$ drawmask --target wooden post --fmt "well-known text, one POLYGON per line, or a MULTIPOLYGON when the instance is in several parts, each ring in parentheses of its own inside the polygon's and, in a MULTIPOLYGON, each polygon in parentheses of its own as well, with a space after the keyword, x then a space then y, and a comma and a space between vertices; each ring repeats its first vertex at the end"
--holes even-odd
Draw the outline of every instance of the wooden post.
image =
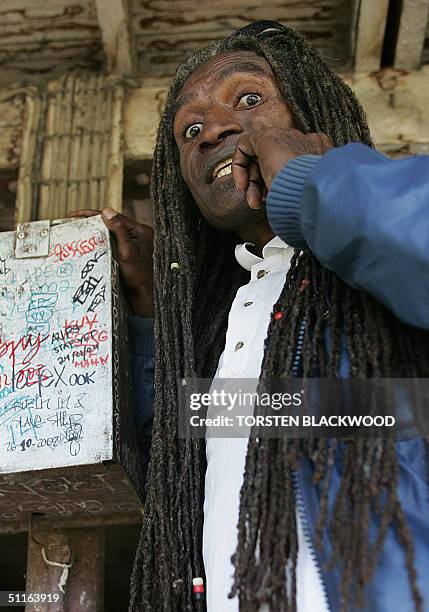
POLYGON ((394 68, 404 70, 412 70, 418 68, 421 63, 422 53, 426 36, 426 29, 428 20, 429 0, 404 0, 402 6, 398 36, 395 54, 394 68))
POLYGON ((58 603, 28 603, 24 612, 74 612, 78 611, 101 612, 104 608, 104 574, 105 552, 105 531, 103 527, 97 528, 65 529, 60 530, 29 532, 28 543, 26 593, 59 594, 58 603), (64 568, 54 563, 67 564, 72 561, 72 566, 69 570, 63 594, 60 589, 61 577, 64 568))
POLYGON ((109 73, 124 76, 134 76, 136 73, 136 51, 130 23, 130 13, 129 0, 95 0, 97 15, 102 37, 105 55, 107 60, 107 68, 109 73))
POLYGON ((356 28, 355 51, 355 72, 369 72, 376 71, 380 69, 381 56, 387 18, 389 0, 361 0, 357 5, 358 9, 356 28))

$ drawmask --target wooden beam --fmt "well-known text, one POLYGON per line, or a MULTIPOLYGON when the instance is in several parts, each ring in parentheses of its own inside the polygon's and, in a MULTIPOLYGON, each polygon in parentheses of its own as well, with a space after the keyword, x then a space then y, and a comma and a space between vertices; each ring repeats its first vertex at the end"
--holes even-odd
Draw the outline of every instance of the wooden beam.
POLYGON ((52 612, 65 612, 79 610, 85 610, 95 612, 101 612, 104 608, 104 572, 105 550, 105 528, 93 528, 91 529, 75 529, 59 531, 29 533, 28 545, 26 581, 26 592, 31 593, 41 593, 50 594, 53 603, 28 603, 25 608, 26 612, 41 612, 46 609, 52 612), (64 573, 61 564, 68 564, 73 563, 70 569, 64 573))
MULTIPOLYGON (((66 517, 53 519, 50 517, 33 515, 31 519, 31 524, 34 531, 60 530, 67 529, 86 528, 131 525, 137 525, 141 524, 142 518, 142 512, 130 512, 127 510, 115 516, 107 514, 103 514, 85 517, 80 516, 76 517, 66 517)), ((19 521, 14 521, 0 522, 0 535, 13 534, 25 532, 29 531, 29 520, 23 520, 19 521)))
POLYGON ((397 69, 408 70, 412 70, 419 67, 421 60, 424 44, 429 11, 429 0, 403 0, 401 15, 395 54, 394 67, 397 69))
POLYGON ((129 4, 128 0, 95 0, 99 26, 100 26, 105 54, 107 62, 107 68, 109 73, 124 76, 136 76, 136 71, 137 59, 133 36, 130 25, 130 17, 129 4))
POLYGON ((360 0, 358 7, 355 31, 356 29, 355 42, 355 72, 370 72, 379 70, 381 63, 381 56, 386 26, 388 10, 389 0, 360 0))

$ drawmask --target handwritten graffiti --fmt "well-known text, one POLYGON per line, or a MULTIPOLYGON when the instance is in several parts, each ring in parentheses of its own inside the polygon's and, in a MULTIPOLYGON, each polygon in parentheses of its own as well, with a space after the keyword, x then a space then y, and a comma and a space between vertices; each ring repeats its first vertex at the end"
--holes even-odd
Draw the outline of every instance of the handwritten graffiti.
POLYGON ((90 332, 95 326, 98 322, 97 315, 91 317, 85 314, 79 319, 69 320, 65 319, 64 324, 64 328, 67 334, 74 332, 77 332, 88 327, 90 332))
POLYGON ((11 268, 7 266, 6 261, 6 259, 0 257, 0 276, 5 276, 10 272, 11 268))
POLYGON ((100 305, 105 302, 106 287, 105 283, 99 292, 95 294, 95 295, 88 309, 89 312, 95 312, 100 305))
POLYGON ((50 331, 50 322, 54 314, 54 310, 58 299, 58 292, 34 292, 31 295, 26 315, 27 326, 28 332, 37 331, 40 333, 45 333, 50 331))
POLYGON ((58 280, 60 281, 59 285, 55 287, 55 290, 62 291, 68 289, 70 283, 63 282, 61 285, 61 281, 64 281, 68 279, 73 275, 74 265, 73 261, 67 261, 63 263, 46 263, 46 259, 43 264, 33 269, 26 270, 25 280, 31 288, 37 288, 48 280, 54 283, 58 280))
POLYGON ((99 284, 102 280, 102 278, 98 278, 91 276, 85 279, 85 281, 81 284, 73 297, 73 303, 85 304, 88 298, 92 296, 99 284))
POLYGON ((79 367, 86 368, 91 367, 106 366, 108 362, 109 355, 105 355, 107 356, 102 356, 94 358, 82 360, 75 360, 74 363, 75 367, 79 367))
POLYGON ((105 251, 98 254, 95 254, 92 258, 88 260, 81 271, 81 279, 84 280, 93 269, 97 263, 101 258, 103 256, 107 253, 105 251))
POLYGON ((80 442, 82 435, 82 424, 75 420, 74 416, 70 416, 70 424, 66 431, 66 437, 70 444, 69 449, 70 455, 75 456, 79 453, 81 447, 80 442))
POLYGON ((93 252, 100 243, 99 237, 94 235, 87 239, 75 240, 70 242, 62 243, 56 243, 53 247, 51 255, 56 257, 55 261, 58 261, 62 262, 70 257, 81 257, 90 253, 93 252))
POLYGON ((2 472, 39 469, 99 461, 110 454, 109 434, 113 429, 111 410, 113 355, 112 351, 111 266, 108 232, 101 220, 92 219, 51 227, 50 256, 19 260, 13 256, 13 241, 9 239, 4 249, 3 233, 0 234, 0 482, 2 472))
POLYGON ((28 334, 20 337, 17 341, 13 340, 8 341, 0 339, 0 358, 5 357, 9 359, 14 367, 18 360, 23 365, 27 365, 31 363, 33 359, 37 356, 43 343, 50 337, 48 336, 43 336, 39 333, 36 335, 28 334))

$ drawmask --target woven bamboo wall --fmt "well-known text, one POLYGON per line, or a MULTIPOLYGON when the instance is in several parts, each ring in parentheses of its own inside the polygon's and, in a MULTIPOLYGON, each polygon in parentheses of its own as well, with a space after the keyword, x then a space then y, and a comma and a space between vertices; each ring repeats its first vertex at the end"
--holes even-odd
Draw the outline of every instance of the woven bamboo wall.
POLYGON ((65 76, 51 83, 41 90, 32 87, 27 93, 22 148, 17 197, 17 217, 19 222, 37 219, 63 218, 76 209, 90 208, 100 210, 106 206, 113 206, 117 209, 121 209, 123 171, 122 120, 123 89, 114 78, 91 74, 65 76))

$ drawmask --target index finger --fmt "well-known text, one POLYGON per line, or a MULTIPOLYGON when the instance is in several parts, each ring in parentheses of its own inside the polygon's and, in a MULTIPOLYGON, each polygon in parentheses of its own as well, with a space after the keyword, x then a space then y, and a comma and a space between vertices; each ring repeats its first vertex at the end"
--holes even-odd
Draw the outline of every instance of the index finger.
POLYGON ((249 184, 249 167, 252 162, 256 162, 256 156, 251 141, 250 136, 246 135, 239 139, 236 146, 236 149, 232 158, 232 171, 234 180, 236 187, 239 191, 246 191, 249 184))

